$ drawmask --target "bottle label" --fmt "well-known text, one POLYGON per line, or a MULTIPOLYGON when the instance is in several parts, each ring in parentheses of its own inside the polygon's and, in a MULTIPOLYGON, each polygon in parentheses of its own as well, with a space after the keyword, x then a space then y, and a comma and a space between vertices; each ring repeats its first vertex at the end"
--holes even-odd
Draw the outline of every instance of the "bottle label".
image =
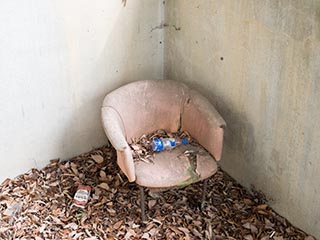
POLYGON ((168 139, 170 143, 170 145, 173 149, 176 145, 176 142, 174 138, 170 138, 168 139))
POLYGON ((158 152, 163 150, 164 148, 163 141, 160 139, 154 139, 152 143, 152 147, 153 151, 154 151, 158 152))

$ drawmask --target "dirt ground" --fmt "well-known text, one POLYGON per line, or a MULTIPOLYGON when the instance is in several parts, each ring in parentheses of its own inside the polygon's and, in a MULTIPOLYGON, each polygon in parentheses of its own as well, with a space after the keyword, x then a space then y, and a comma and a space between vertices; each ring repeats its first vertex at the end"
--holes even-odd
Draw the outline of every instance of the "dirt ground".
POLYGON ((72 159, 66 162, 52 161, 48 166, 41 170, 33 169, 17 178, 5 180, 0 186, 0 239, 7 239, 154 239, 273 239, 277 240, 286 239, 300 239, 311 240, 315 238, 294 227, 285 219, 274 212, 265 202, 263 195, 255 191, 250 192, 237 183, 220 169, 208 182, 207 200, 201 209, 202 183, 197 183, 181 189, 173 189, 156 195, 146 192, 146 207, 147 221, 141 222, 140 197, 139 189, 135 183, 129 183, 116 165, 116 157, 114 149, 110 147, 103 147, 72 159), (89 185, 92 189, 89 201, 84 209, 72 206, 75 193, 79 184, 89 185))

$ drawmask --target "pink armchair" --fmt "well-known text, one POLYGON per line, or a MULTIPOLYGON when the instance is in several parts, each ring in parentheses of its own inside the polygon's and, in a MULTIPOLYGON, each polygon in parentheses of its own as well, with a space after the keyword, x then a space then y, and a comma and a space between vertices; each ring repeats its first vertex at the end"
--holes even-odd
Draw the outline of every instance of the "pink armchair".
POLYGON ((209 101, 197 92, 188 88, 184 83, 168 80, 144 80, 134 82, 121 87, 113 91, 106 96, 103 102, 102 109, 102 121, 105 132, 109 140, 117 152, 117 163, 128 178, 130 182, 136 181, 138 185, 152 189, 160 189, 178 186, 184 186, 207 178, 213 175, 217 170, 217 166, 216 161, 220 160, 222 152, 223 142, 223 137, 225 122, 220 115, 209 101), (134 162, 129 145, 132 139, 152 132, 159 129, 163 129, 170 132, 175 132, 181 129, 189 132, 208 152, 201 150, 201 148, 190 145, 181 146, 171 151, 165 151, 155 155, 154 164, 150 164, 143 162, 134 162), (188 157, 181 157, 186 150, 192 150, 195 154, 195 161, 192 162, 188 157))

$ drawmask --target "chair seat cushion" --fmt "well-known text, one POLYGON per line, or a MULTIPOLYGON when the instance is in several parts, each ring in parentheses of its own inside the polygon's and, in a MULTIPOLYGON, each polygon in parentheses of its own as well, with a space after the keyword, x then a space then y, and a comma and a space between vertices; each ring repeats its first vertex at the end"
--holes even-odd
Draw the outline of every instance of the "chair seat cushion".
POLYGON ((135 163, 136 183, 142 186, 150 188, 157 188, 182 187, 209 177, 213 175, 217 170, 217 164, 213 157, 205 150, 201 146, 185 145, 179 146, 173 150, 156 153, 154 155, 153 163, 149 163, 138 161, 135 163))

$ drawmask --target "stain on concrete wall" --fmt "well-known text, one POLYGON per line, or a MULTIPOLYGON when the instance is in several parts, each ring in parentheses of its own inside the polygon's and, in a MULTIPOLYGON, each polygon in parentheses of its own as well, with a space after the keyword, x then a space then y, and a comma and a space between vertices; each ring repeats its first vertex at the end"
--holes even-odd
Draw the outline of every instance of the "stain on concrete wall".
POLYGON ((297 226, 320 237, 320 154, 319 149, 320 141, 320 1, 295 1, 269 0, 265 1, 243 0, 236 1, 182 0, 167 0, 166 5, 165 24, 179 28, 167 27, 165 31, 165 77, 182 81, 200 90, 215 104, 227 122, 224 154, 221 163, 223 168, 243 184, 247 186, 253 185, 264 192, 270 200, 271 206, 297 226))

